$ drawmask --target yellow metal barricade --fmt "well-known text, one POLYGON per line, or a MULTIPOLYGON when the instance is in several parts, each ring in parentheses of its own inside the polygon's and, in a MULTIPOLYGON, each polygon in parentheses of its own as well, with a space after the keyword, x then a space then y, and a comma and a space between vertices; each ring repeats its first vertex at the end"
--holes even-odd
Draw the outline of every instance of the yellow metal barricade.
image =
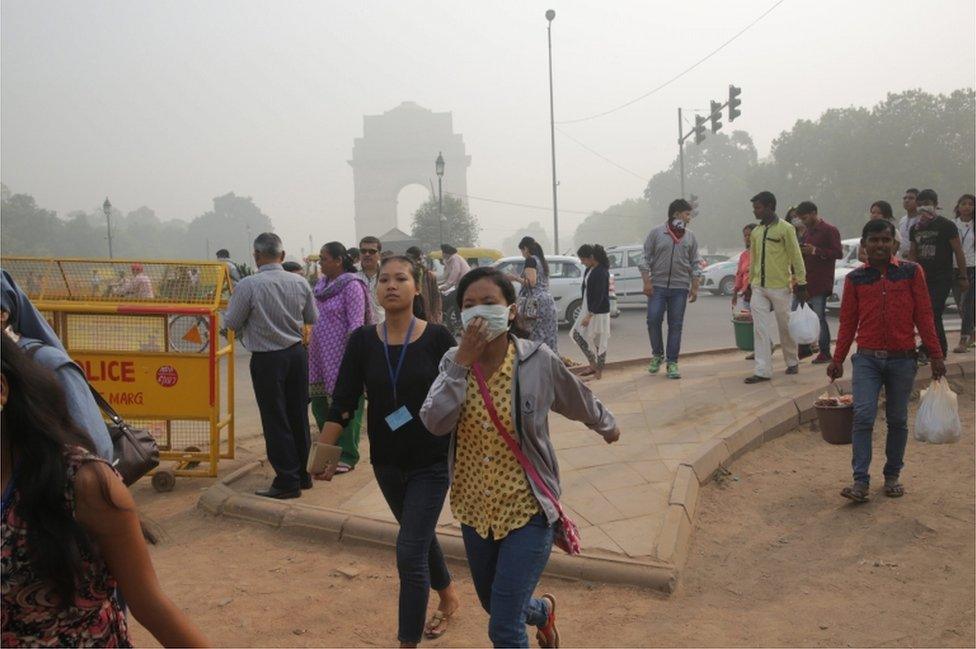
POLYGON ((155 261, 5 257, 0 262, 52 325, 73 359, 82 367, 88 380, 132 427, 149 429, 159 442, 162 464, 153 474, 152 484, 159 492, 172 490, 176 476, 216 476, 219 458, 234 458, 234 333, 220 331, 220 311, 230 291, 225 264, 190 261, 155 261))

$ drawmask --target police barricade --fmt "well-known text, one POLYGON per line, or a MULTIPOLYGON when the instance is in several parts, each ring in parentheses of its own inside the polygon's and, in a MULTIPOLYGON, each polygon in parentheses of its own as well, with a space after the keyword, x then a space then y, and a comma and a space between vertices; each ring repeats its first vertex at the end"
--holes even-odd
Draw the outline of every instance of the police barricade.
POLYGON ((220 311, 230 291, 225 264, 191 261, 153 261, 3 257, 2 264, 54 328, 72 358, 81 366, 88 380, 131 426, 151 430, 160 447, 162 464, 153 474, 152 483, 158 492, 173 489, 176 476, 217 476, 218 460, 234 458, 234 333, 220 331, 220 311))

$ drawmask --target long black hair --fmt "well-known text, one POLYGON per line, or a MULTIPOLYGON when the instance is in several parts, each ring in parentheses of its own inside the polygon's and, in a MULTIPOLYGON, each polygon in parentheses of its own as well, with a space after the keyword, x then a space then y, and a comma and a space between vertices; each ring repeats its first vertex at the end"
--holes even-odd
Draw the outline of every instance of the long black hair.
POLYGON ((549 275, 549 267, 545 255, 541 246, 533 237, 526 236, 521 239, 518 245, 519 250, 529 250, 530 254, 531 254, 539 259, 543 267, 544 274, 548 277, 549 275))
POLYGON ((959 206, 963 200, 968 200, 972 202, 976 205, 976 197, 972 194, 963 194, 957 201, 954 211, 955 217, 958 218, 960 217, 960 213, 959 206))
MULTIPOLYGON (((36 576, 50 585, 58 596, 61 608, 73 604, 77 584, 84 578, 83 556, 91 552, 90 540, 65 503, 67 473, 66 446, 78 446, 94 454, 93 442, 73 421, 67 407, 64 393, 55 375, 29 358, 8 335, 0 334, 0 364, 9 389, 9 397, 1 414, 4 435, 14 462, 15 484, 17 498, 16 513, 26 526, 30 562, 36 576)), ((113 506, 108 482, 101 483, 101 496, 113 506)))
MULTIPOLYGON (((464 296, 466 292, 473 283, 486 279, 498 286, 507 305, 515 304, 517 298, 514 286, 502 272, 491 266, 476 267, 463 276, 458 285, 456 298, 459 309, 463 309, 464 296)), ((516 321, 511 324, 509 330, 511 334, 519 338, 529 338, 529 334, 518 323, 518 313, 516 321)))
POLYGON ((320 253, 326 253, 334 259, 341 260, 344 273, 355 273, 356 269, 355 265, 345 246, 336 240, 325 244, 321 248, 320 253))
POLYGON ((593 244, 593 256, 599 266, 605 268, 609 268, 610 264, 609 258, 603 246, 599 244, 593 244))
POLYGON ((871 208, 878 207, 879 211, 882 213, 882 217, 887 220, 892 221, 894 220, 892 206, 887 201, 879 200, 872 203, 871 208))

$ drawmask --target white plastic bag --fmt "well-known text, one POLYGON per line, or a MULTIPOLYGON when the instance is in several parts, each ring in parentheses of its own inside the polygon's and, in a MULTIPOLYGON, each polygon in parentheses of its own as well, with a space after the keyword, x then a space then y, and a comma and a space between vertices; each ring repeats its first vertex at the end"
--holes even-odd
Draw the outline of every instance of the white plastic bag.
POLYGON ((921 397, 915 423, 915 438, 920 441, 938 444, 958 442, 961 435, 961 424, 958 412, 957 396, 951 389, 944 378, 931 382, 929 389, 921 391, 921 397))
POLYGON ((798 308, 790 313, 789 322, 789 331, 791 336, 796 343, 802 345, 808 345, 818 341, 820 330, 820 325, 819 316, 805 303, 798 308))

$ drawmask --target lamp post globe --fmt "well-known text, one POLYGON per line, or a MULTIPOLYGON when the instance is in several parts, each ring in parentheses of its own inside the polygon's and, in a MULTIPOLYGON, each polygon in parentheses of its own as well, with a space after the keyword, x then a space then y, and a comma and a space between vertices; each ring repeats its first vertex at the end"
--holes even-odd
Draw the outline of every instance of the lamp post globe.
POLYGON ((443 228, 443 220, 442 182, 445 166, 445 162, 440 151, 435 161, 435 172, 438 178, 438 219, 440 244, 444 245, 443 228))
POLYGON ((547 20, 547 21, 551 22, 555 17, 555 11, 551 9, 550 9, 546 11, 545 16, 547 20))
POLYGON ((109 260, 113 258, 112 234, 111 221, 111 214, 112 204, 107 196, 102 206, 106 219, 109 260))

